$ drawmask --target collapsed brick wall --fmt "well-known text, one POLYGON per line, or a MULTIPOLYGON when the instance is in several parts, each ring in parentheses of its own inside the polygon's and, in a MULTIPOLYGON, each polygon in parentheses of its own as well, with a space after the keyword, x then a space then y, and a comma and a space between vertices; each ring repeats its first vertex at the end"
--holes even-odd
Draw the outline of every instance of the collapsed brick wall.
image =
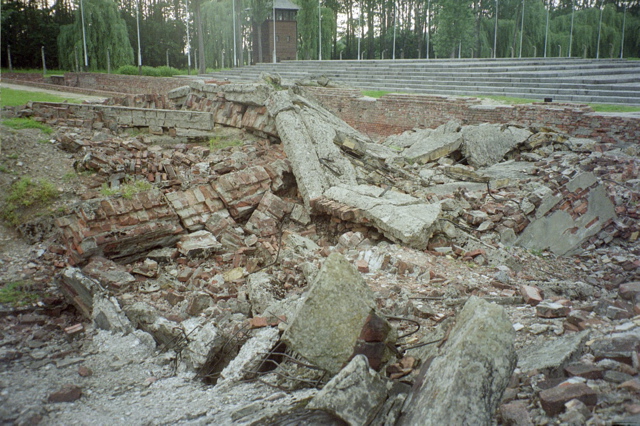
POLYGON ((94 73, 65 73, 64 78, 66 86, 133 94, 156 94, 165 95, 171 90, 185 85, 187 81, 181 78, 134 76, 112 74, 94 73))
POLYGON ((636 117, 615 116, 594 113, 590 106, 575 104, 555 104, 540 103, 517 105, 481 105, 481 100, 474 98, 452 98, 441 96, 390 94, 375 100, 363 98, 359 90, 315 88, 305 89, 324 106, 355 128, 372 136, 384 137, 416 128, 434 128, 451 120, 458 120, 467 125, 474 125, 484 123, 517 123, 525 126, 552 127, 576 137, 589 138, 605 143, 637 144, 640 139, 640 120, 636 117))

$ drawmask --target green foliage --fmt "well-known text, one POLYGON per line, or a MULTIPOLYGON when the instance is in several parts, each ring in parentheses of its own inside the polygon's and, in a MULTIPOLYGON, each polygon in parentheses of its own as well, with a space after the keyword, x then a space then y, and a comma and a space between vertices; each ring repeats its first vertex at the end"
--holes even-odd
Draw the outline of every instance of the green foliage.
POLYGON ((14 306, 24 306, 37 300, 39 296, 35 293, 31 291, 31 285, 20 281, 10 282, 0 287, 0 304, 6 304, 14 306))
MULTIPOLYGON (((109 50, 111 68, 117 68, 122 65, 131 64, 134 58, 133 50, 129 41, 127 25, 120 15, 117 5, 113 0, 83 0, 85 29, 87 52, 90 70, 107 69, 107 51, 109 50)), ((82 23, 82 11, 79 7, 75 12, 75 19, 73 23, 61 27, 58 39, 58 49, 61 68, 74 70, 77 56, 80 66, 84 65, 84 53, 82 23)))
POLYGON ((55 199, 59 196, 57 189, 52 183, 46 180, 33 180, 28 177, 23 177, 18 181, 13 183, 8 194, 4 199, 5 203, 4 209, 0 213, 0 217, 9 223, 16 226, 25 222, 25 209, 32 207, 46 207, 55 199))
POLYGON ((640 107, 630 106, 625 105, 605 104, 589 104, 595 112, 622 112, 620 113, 629 112, 640 112, 640 107))
POLYGON ((241 146, 243 142, 239 140, 223 139, 219 137, 214 137, 209 140, 208 144, 211 151, 216 151, 224 148, 236 146, 241 146))
POLYGON ((437 29, 433 37, 434 51, 439 58, 453 57, 457 56, 458 50, 462 52, 468 52, 472 46, 474 17, 470 6, 471 0, 441 0, 441 7, 436 15, 437 25, 437 29))
MULTIPOLYGON (((299 0, 296 2, 301 8, 297 14, 298 29, 299 37, 298 51, 300 59, 318 59, 319 52, 318 45, 318 1, 312 0, 299 0)), ((320 10, 322 15, 322 26, 321 30, 322 40, 322 59, 329 59, 331 56, 331 44, 333 36, 336 30, 335 21, 335 15, 333 10, 323 6, 320 10)))
MULTIPOLYGON (((170 77, 176 75, 183 75, 188 72, 171 67, 163 66, 157 67, 141 66, 142 75, 146 76, 161 77, 170 77)), ((138 67, 133 65, 125 65, 118 68, 115 72, 116 74, 131 75, 138 75, 139 71, 138 67)))
POLYGON ((44 134, 49 134, 53 133, 53 129, 47 125, 36 121, 32 119, 28 118, 11 118, 1 121, 6 126, 15 129, 37 129, 41 130, 44 134))
POLYGON ((110 196, 119 195, 126 199, 131 199, 134 194, 147 191, 153 187, 152 184, 145 180, 138 180, 122 185, 117 188, 110 188, 106 183, 102 185, 102 187, 100 191, 102 195, 106 196, 110 196))

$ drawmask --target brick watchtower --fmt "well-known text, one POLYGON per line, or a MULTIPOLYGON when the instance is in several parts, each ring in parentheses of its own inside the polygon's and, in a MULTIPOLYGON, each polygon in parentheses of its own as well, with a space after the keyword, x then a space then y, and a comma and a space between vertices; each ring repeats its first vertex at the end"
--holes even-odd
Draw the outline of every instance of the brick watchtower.
MULTIPOLYGON (((295 4, 290 0, 274 0, 275 16, 275 25, 276 59, 278 62, 282 60, 297 60, 297 28, 296 15, 300 7, 295 4)), ((274 29, 273 12, 260 27, 262 38, 262 62, 273 62, 274 40, 274 29)), ((254 45, 258 49, 257 32, 254 30, 254 45)), ((256 54, 254 57, 258 63, 260 55, 256 54)))

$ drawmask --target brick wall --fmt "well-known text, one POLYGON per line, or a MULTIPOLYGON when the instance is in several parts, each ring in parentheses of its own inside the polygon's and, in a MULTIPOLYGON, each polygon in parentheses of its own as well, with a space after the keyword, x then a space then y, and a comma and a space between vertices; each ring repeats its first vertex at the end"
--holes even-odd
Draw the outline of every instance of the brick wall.
POLYGON ((464 124, 471 125, 483 123, 514 123, 528 126, 551 127, 577 137, 590 138, 606 143, 637 144, 640 139, 640 118, 621 114, 598 114, 586 105, 553 103, 549 104, 541 103, 517 105, 481 105, 481 100, 474 98, 449 98, 442 96, 388 94, 376 100, 363 98, 359 90, 315 88, 307 88, 306 92, 310 94, 326 108, 335 113, 353 127, 373 137, 384 137, 415 128, 434 128, 451 120, 459 120, 464 124))
POLYGON ((157 77, 135 76, 97 73, 65 73, 65 84, 68 86, 123 93, 136 94, 166 94, 171 90, 186 85, 187 81, 182 78, 166 77, 157 77))

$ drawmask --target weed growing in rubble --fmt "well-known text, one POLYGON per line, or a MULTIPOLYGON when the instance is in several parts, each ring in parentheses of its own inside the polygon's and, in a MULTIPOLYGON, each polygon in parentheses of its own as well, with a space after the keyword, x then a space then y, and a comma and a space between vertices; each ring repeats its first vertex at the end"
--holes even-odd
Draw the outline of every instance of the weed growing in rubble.
POLYGON ((102 187, 100 191, 102 195, 106 196, 110 196, 119 195, 126 199, 131 199, 134 194, 150 190, 152 188, 152 184, 147 181, 143 180, 136 180, 134 182, 122 185, 117 188, 110 188, 106 183, 102 185, 102 187))
POLYGON ((24 306, 38 299, 38 295, 30 291, 30 285, 24 282, 19 281, 9 283, 0 288, 0 304, 7 304, 15 306, 24 306))
POLYGON ((53 129, 50 127, 44 124, 28 118, 12 118, 10 119, 3 120, 3 124, 8 127, 15 129, 27 129, 32 128, 41 130, 44 134, 49 134, 53 133, 53 129))
POLYGON ((0 165, 0 172, 3 173, 8 173, 8 169, 4 165, 0 165))
POLYGON ((209 149, 212 151, 216 151, 225 148, 234 146, 238 146, 242 145, 242 142, 238 140, 234 140, 226 139, 224 140, 219 137, 214 137, 209 140, 209 149))
POLYGON ((59 192, 53 184, 46 180, 33 180, 28 177, 23 177, 12 185, 10 190, 5 199, 5 207, 0 213, 0 217, 13 225, 19 225, 25 221, 25 217, 23 209, 35 206, 47 207, 53 200, 59 196, 59 192))

